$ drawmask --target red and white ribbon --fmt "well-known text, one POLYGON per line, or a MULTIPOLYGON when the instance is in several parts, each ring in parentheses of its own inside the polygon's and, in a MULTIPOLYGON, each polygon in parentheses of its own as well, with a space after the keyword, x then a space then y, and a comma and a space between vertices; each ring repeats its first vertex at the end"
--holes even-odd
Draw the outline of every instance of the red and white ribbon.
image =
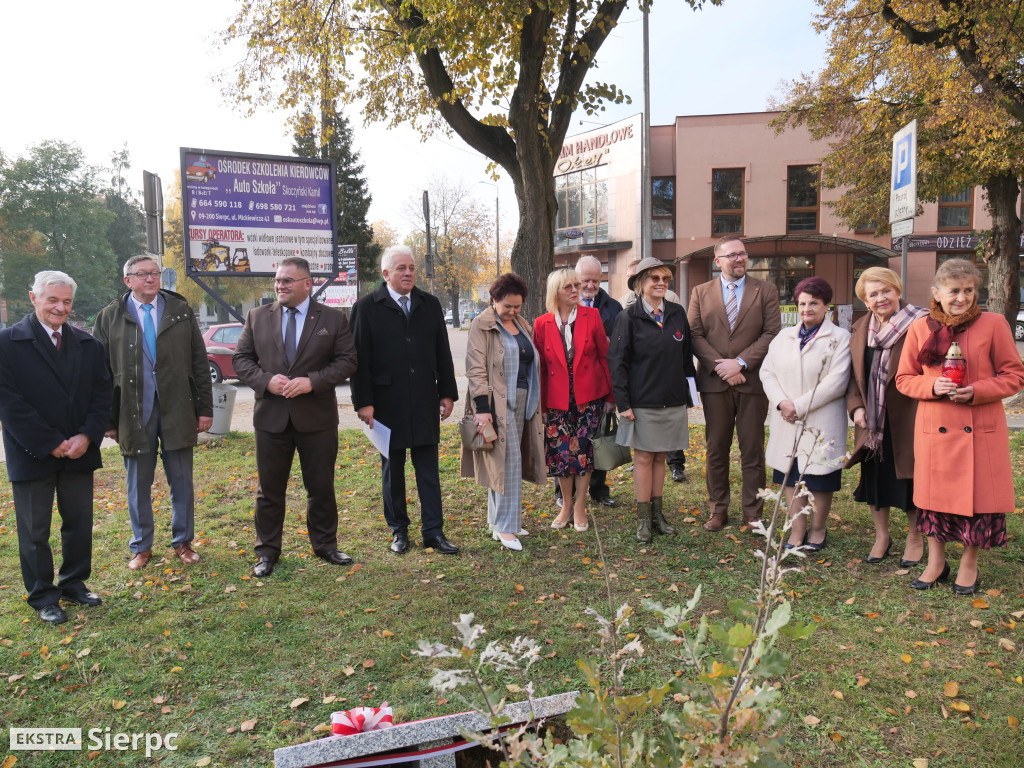
POLYGON ((379 708, 369 707, 358 707, 351 710, 334 712, 331 716, 333 736, 342 736, 389 728, 393 726, 391 708, 385 700, 379 708))

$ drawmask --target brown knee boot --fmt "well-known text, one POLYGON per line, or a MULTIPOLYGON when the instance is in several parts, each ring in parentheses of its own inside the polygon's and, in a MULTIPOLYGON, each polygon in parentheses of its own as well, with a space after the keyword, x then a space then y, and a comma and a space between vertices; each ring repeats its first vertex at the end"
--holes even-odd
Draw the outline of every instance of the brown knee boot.
POLYGON ((675 533, 675 529, 668 524, 663 514, 662 507, 662 497, 652 497, 651 501, 652 511, 652 524, 653 532, 662 535, 671 535, 675 533))
POLYGON ((636 537, 639 542, 648 543, 652 542, 652 507, 651 502, 637 502, 637 515, 638 527, 636 537))

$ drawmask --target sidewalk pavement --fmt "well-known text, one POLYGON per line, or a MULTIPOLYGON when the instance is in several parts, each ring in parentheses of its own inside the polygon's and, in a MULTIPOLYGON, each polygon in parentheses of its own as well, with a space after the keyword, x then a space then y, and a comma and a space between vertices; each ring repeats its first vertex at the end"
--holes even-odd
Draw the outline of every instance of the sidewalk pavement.
MULTIPOLYGON (((463 330, 448 328, 460 399, 446 424, 458 424, 462 416, 464 399, 467 386, 464 366, 467 332, 463 330)), ((238 381, 228 381, 236 390, 236 399, 231 422, 231 431, 253 432, 252 420, 254 401, 253 391, 238 381)), ((361 429, 362 425, 352 407, 350 388, 347 383, 336 389, 339 406, 339 429, 361 429)), ((1008 426, 1012 430, 1024 430, 1024 399, 1019 395, 1004 401, 1008 426)), ((688 411, 689 424, 704 424, 703 408, 697 407, 688 411)), ((213 440, 221 436, 202 433, 200 440, 213 440)), ((113 440, 104 439, 102 447, 116 446, 113 440)), ((3 445, 0 441, 0 462, 5 460, 3 445)))

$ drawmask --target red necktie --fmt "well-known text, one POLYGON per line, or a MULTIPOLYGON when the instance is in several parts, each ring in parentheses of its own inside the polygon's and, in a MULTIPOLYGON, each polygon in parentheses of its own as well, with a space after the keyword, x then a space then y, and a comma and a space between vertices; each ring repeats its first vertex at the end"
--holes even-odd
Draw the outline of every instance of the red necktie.
POLYGON ((54 341, 55 346, 56 350, 60 351, 62 344, 62 334, 54 330, 51 335, 54 341))

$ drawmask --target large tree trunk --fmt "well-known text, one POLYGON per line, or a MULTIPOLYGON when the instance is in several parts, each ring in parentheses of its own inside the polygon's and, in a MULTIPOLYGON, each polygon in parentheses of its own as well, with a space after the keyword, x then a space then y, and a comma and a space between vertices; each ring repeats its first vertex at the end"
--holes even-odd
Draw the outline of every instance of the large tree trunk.
POLYGON ((525 280, 529 293, 524 302, 523 313, 531 322, 545 312, 545 296, 547 275, 553 270, 554 226, 557 205, 550 172, 545 173, 542 168, 536 168, 530 173, 526 164, 522 164, 523 174, 514 184, 519 210, 519 225, 511 253, 511 270, 525 280))
POLYGON ((1002 173, 989 178, 985 185, 987 196, 986 206, 992 218, 991 239, 985 249, 984 255, 987 261, 989 273, 989 285, 988 310, 1003 315, 1013 329, 1020 304, 1020 282, 1019 278, 1020 260, 1021 220, 1017 213, 1017 201, 1020 188, 1016 177, 1010 173, 1002 173))

